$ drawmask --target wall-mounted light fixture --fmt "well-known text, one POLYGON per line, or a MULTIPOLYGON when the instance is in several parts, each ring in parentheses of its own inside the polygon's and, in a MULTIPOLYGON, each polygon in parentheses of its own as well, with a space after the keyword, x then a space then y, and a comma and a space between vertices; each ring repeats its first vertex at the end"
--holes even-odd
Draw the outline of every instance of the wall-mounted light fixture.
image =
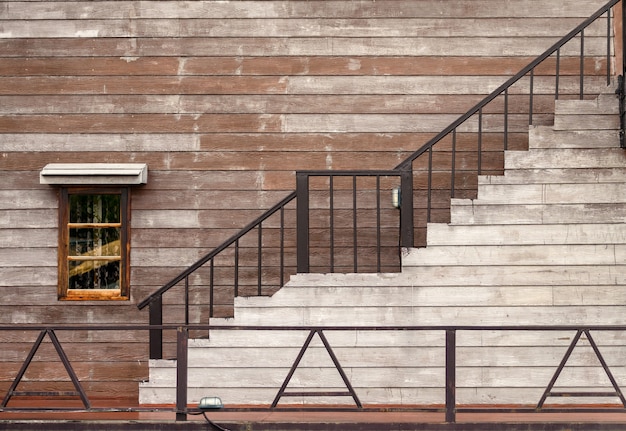
POLYGON ((392 204, 394 208, 400 208, 401 206, 401 191, 400 187, 394 187, 392 190, 392 204))

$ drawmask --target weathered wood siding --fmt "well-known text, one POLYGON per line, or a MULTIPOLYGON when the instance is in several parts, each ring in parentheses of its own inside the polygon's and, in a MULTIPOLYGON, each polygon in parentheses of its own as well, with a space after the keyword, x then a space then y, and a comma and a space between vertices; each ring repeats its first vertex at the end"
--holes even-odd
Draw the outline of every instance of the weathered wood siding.
MULTIPOLYGON (((0 323, 147 323, 147 313, 136 310, 136 303, 294 189, 294 171, 302 169, 390 169, 602 5, 604 1, 478 0, 335 1, 8 1, 0 2, 0 287, 2 294, 0 323), (51 162, 146 162, 150 170, 148 185, 132 191, 131 301, 121 303, 57 302, 57 197, 55 188, 39 185, 39 169, 51 162)), ((137 396, 137 381, 147 378, 145 334, 84 334, 67 335, 69 357, 85 370, 89 393, 101 396, 137 396), (84 342, 96 338, 102 350, 86 348, 84 342)), ((6 390, 29 340, 21 334, 0 334, 7 346, 1 354, 0 390, 6 390)), ((586 32, 586 52, 600 54, 605 50, 605 21, 586 32)), ((564 53, 561 67, 564 91, 575 91, 579 64, 564 53)), ((484 144, 494 148, 494 156, 484 160, 486 172, 502 170, 499 139, 487 137, 484 144)), ((536 96, 537 116, 541 122, 551 122, 551 97, 536 96)), ((56 388, 56 378, 35 370, 27 385, 56 388)), ((220 297, 219 316, 231 313, 230 287, 220 297)), ((449 202, 441 198, 434 222, 449 219, 449 202)), ((524 116, 526 97, 512 94, 512 109, 524 116)), ((600 57, 584 65, 591 72, 604 73, 606 62, 600 57)), ((552 85, 537 75, 538 92, 550 94, 552 85)), ((465 178, 468 197, 473 194, 476 178, 465 178)), ((524 132, 512 147, 525 147, 524 132)), ((419 242, 425 242, 424 226, 418 226, 419 242)), ((204 308, 193 316, 207 315, 204 308)))

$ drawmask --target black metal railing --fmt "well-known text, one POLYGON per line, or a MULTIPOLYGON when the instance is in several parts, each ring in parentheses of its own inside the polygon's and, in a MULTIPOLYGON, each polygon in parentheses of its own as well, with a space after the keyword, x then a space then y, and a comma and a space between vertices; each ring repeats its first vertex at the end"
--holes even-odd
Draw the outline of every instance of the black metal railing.
MULTIPOLYGON (((280 387, 269 378, 267 389, 276 389, 276 395, 267 405, 238 407, 225 405, 228 411, 351 411, 355 412, 378 411, 401 411, 440 412, 444 422, 455 423, 457 413, 530 413, 549 412, 570 413, 593 412, 626 412, 626 399, 611 368, 622 364, 613 357, 608 361, 601 351, 604 346, 596 343, 594 335, 601 333, 616 334, 615 341, 626 331, 626 326, 614 325, 577 326, 573 325, 546 326, 542 325, 496 326, 267 326, 148 325, 14 325, 0 327, 0 332, 39 333, 0 403, 0 412, 28 411, 32 412, 75 411, 107 413, 126 412, 174 412, 178 421, 186 420, 188 414, 197 413, 197 407, 190 406, 188 398, 189 334, 193 331, 299 332, 308 334, 295 358, 290 356, 285 363, 292 361, 290 368, 285 367, 285 377, 280 387), (156 330, 175 332, 177 362, 176 366, 175 405, 120 405, 119 400, 112 406, 94 406, 85 387, 90 377, 81 380, 63 346, 57 333, 78 333, 83 332, 111 334, 156 330), (342 331, 377 334, 382 337, 391 332, 415 333, 418 338, 420 332, 443 333, 443 353, 434 357, 434 363, 427 366, 442 369, 444 390, 442 399, 426 405, 406 399, 401 406, 394 407, 363 402, 359 395, 360 387, 353 385, 348 373, 344 372, 345 358, 336 354, 331 341, 324 334, 342 331), (458 366, 457 351, 459 333, 494 332, 559 333, 571 340, 560 361, 546 366, 554 369, 551 379, 544 382, 529 382, 539 395, 536 405, 528 405, 528 401, 503 405, 471 405, 459 403, 457 395, 458 380, 467 380, 463 374, 474 367, 458 366), (289 384, 315 336, 319 337, 325 350, 342 379, 345 389, 328 391, 315 388, 290 389, 289 384), (34 359, 45 338, 49 337, 73 386, 73 391, 34 390, 35 381, 29 381, 30 389, 25 391, 19 389, 30 366, 42 358, 34 359), (579 342, 584 337, 591 350, 608 381, 602 391, 597 388, 566 390, 554 389, 579 342), (345 405, 310 403, 287 407, 279 405, 282 400, 291 396, 315 398, 344 397, 350 400, 345 405), (580 405, 546 404, 547 398, 572 399, 576 397, 602 399, 600 403, 580 405), (48 401, 45 405, 13 406, 12 402, 24 397, 45 397, 48 401), (81 400, 82 408, 66 401, 74 399, 81 400), (56 397, 58 404, 52 403, 56 397)), ((519 367, 535 366, 520 359, 519 367)), ((524 345, 524 349, 533 349, 533 345, 524 345)), ((46 358, 46 367, 54 360, 46 358)), ((290 355, 294 352, 289 349, 284 352, 290 355)), ((539 347, 546 348, 543 341, 539 347)), ((499 365, 491 363, 486 367, 499 365)))
POLYGON ((296 173, 297 215, 297 269, 298 273, 349 272, 389 272, 398 271, 400 264, 397 251, 398 247, 411 247, 413 243, 413 206, 412 201, 413 179, 411 170, 370 171, 302 171, 296 173), (399 199, 404 199, 398 210, 391 205, 394 190, 399 199))
MULTIPOLYGON (((424 246, 426 222, 447 221, 450 198, 469 197, 475 192, 478 175, 503 173, 503 151, 524 147, 529 125, 544 124, 553 118, 540 107, 561 98, 583 98, 601 93, 600 80, 605 87, 619 73, 618 97, 620 101, 621 144, 624 149, 625 103, 623 79, 626 63, 623 57, 619 68, 612 68, 614 51, 612 42, 621 40, 622 52, 626 39, 622 30, 621 38, 613 37, 612 8, 622 0, 612 0, 403 161, 391 171, 314 171, 298 172, 296 190, 246 227, 138 304, 139 309, 150 307, 150 324, 163 324, 163 295, 170 290, 178 291, 178 297, 170 302, 167 317, 174 323, 202 322, 216 315, 216 290, 223 293, 219 296, 270 295, 282 286, 286 277, 296 272, 358 272, 399 270, 398 247, 424 246), (393 213, 379 201, 372 207, 364 207, 356 196, 368 194, 380 198, 383 187, 368 185, 365 190, 358 189, 360 177, 386 178, 400 177, 402 201, 399 212, 393 213), (365 232, 363 218, 372 216, 376 221, 370 222, 370 242, 365 245, 360 241, 359 232, 365 232), (600 35, 605 31, 605 53, 596 43, 587 43, 591 33, 600 35), (325 197, 319 198, 320 186, 310 184, 313 178, 322 178, 326 188, 325 197), (337 177, 349 178, 352 185, 335 188, 337 177), (359 259, 364 255, 375 256, 375 263, 360 264, 359 259), (383 245, 381 238, 392 238, 396 246, 383 245), (606 21, 606 31, 596 25, 603 16, 606 21), (344 199, 337 199, 340 188, 344 187, 344 199), (394 229, 388 221, 399 215, 394 229), (352 206, 345 207, 345 196, 352 200, 352 206)), ((150 358, 162 358, 162 333, 155 329, 151 334, 150 358)), ((626 13, 622 9, 622 23, 626 13)))

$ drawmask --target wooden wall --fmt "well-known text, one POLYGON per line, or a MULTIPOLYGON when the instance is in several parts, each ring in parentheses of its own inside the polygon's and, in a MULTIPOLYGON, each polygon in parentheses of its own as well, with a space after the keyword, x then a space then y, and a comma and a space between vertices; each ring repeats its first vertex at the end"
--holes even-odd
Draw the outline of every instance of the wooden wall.
MULTIPOLYGON (((135 304, 295 188, 294 171, 306 169, 390 169, 601 6, 605 0, 516 0, 436 0, 360 1, 0 1, 0 289, 2 296, 0 323, 147 323, 147 312, 137 310, 135 304), (57 302, 57 197, 55 188, 39 185, 39 170, 50 162, 140 162, 149 164, 149 184, 132 191, 131 301, 121 303, 57 302)), ((99 396, 137 396, 137 381, 147 377, 145 334, 96 333, 67 334, 69 355, 83 372, 90 393, 99 396)), ((12 348, 1 351, 0 391, 6 388, 30 343, 22 334, 0 334, 12 348)), ((587 33, 586 51, 603 53, 605 24, 600 23, 587 33)), ((563 58, 563 88, 574 91, 578 62, 563 58)), ((539 122, 550 122, 551 97, 536 97, 539 122)), ((502 169, 499 138, 493 138, 494 155, 484 167, 491 173, 502 169)), ((28 385, 54 387, 57 379, 35 372, 28 385)), ((441 197, 435 218, 446 221, 449 203, 441 197)), ((600 57, 585 67, 602 75, 607 64, 600 57)), ((514 109, 524 115, 525 97, 512 95, 514 109)), ((218 315, 229 315, 231 298, 225 295, 218 315)), ((467 196, 472 196, 475 179, 466 177, 467 196)), ((525 148, 524 134, 511 148, 525 148)), ((424 243, 425 230, 418 227, 418 243, 424 243)), ((546 94, 551 92, 550 84, 538 78, 546 94)))

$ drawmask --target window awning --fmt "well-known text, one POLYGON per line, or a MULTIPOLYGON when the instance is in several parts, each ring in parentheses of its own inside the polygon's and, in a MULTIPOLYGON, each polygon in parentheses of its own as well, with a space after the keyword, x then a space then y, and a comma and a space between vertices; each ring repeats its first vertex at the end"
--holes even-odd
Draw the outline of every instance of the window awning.
POLYGON ((138 185, 147 183, 147 164, 143 163, 53 163, 45 165, 40 174, 40 184, 57 185, 138 185))

